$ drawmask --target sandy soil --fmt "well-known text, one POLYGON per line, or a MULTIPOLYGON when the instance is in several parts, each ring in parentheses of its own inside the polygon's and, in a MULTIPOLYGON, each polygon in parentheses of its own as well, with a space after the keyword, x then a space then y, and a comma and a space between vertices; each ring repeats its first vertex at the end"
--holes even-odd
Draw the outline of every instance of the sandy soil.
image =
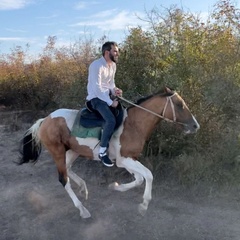
POLYGON ((135 239, 142 240, 225 240, 233 239, 240 240, 240 190, 232 188, 216 191, 216 189, 208 190, 194 188, 188 189, 168 181, 154 182, 153 189, 153 199, 149 206, 147 214, 143 217, 138 214, 137 207, 142 200, 143 186, 121 193, 108 189, 108 184, 116 180, 127 181, 130 176, 123 171, 115 168, 105 168, 101 163, 81 160, 74 165, 75 172, 86 180, 89 192, 89 200, 81 199, 93 216, 89 219, 81 219, 78 211, 59 182, 56 167, 47 152, 43 151, 39 160, 36 164, 26 164, 19 166, 14 163, 18 158, 18 143, 24 132, 25 125, 21 125, 21 129, 13 131, 13 126, 4 121, 0 111, 0 214, 0 240, 61 240, 66 239, 77 240, 131 240, 135 239))

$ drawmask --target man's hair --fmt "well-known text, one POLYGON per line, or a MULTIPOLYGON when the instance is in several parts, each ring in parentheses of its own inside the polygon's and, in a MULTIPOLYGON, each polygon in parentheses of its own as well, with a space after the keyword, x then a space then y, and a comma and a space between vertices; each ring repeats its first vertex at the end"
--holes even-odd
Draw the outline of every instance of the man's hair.
POLYGON ((116 42, 110 41, 106 42, 102 45, 102 56, 104 56, 105 52, 106 51, 110 51, 112 46, 116 46, 117 47, 118 46, 116 42))

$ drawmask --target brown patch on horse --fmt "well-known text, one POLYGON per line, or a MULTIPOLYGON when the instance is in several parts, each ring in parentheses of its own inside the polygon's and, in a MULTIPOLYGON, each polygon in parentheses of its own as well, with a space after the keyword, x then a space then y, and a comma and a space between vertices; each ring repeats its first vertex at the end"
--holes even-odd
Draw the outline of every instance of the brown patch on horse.
POLYGON ((66 152, 69 148, 76 152, 80 155, 88 159, 93 159, 93 153, 91 149, 87 146, 83 145, 79 145, 75 137, 71 136, 70 131, 67 126, 65 119, 61 117, 54 118, 52 119, 49 115, 42 123, 39 132, 39 136, 41 141, 48 150, 54 160, 58 170, 59 176, 59 180, 64 187, 67 182, 66 157, 66 152))
POLYGON ((55 148, 57 145, 57 148, 61 148, 65 150, 71 149, 77 153, 81 156, 86 158, 89 159, 93 159, 93 153, 91 149, 88 146, 84 145, 80 145, 74 136, 71 136, 70 130, 68 128, 65 120, 63 117, 51 118, 49 115, 43 122, 40 129, 39 134, 40 137, 44 145, 48 148, 55 148))
MULTIPOLYGON (((153 130, 156 126, 160 119, 155 117, 154 115, 148 113, 141 109, 134 107, 128 109, 128 115, 126 119, 125 119, 123 131, 120 137, 120 141, 121 147, 120 152, 121 156, 128 157, 130 157, 134 159, 137 159, 141 153, 143 149, 144 145, 146 141, 149 137, 153 130), (150 123, 151 121, 151 124, 147 124, 150 123)), ((155 101, 152 101, 152 106, 148 105, 147 101, 146 101, 141 105, 144 107, 152 111, 152 107, 156 105, 157 104, 159 105, 157 98, 154 95, 155 101)))

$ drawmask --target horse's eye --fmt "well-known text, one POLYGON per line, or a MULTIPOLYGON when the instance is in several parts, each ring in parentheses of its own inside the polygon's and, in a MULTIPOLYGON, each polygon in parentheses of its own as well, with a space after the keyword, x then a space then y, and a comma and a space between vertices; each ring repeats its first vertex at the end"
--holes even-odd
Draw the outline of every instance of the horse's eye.
POLYGON ((184 109, 184 106, 182 102, 179 102, 175 105, 178 105, 176 106, 182 109, 184 109))

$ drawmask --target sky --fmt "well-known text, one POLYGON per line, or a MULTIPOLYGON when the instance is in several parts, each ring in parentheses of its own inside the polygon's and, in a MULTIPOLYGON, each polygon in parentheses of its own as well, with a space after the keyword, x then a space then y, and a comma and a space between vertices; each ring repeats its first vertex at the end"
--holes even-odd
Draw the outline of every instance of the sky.
POLYGON ((106 34, 107 40, 111 40, 120 43, 124 40, 130 27, 135 27, 139 25, 143 26, 145 23, 138 18, 146 18, 146 14, 156 6, 159 10, 162 6, 168 8, 174 5, 192 13, 196 13, 207 14, 212 11, 213 7, 217 0, 138 0, 115 0, 111 1, 107 0, 82 1, 74 0, 0 0, 0 54, 8 53, 17 46, 21 46, 24 50, 28 43, 29 49, 33 54, 39 54, 46 45, 48 36, 56 36, 57 42, 57 46, 67 46, 79 40, 91 37, 96 41, 106 34))

